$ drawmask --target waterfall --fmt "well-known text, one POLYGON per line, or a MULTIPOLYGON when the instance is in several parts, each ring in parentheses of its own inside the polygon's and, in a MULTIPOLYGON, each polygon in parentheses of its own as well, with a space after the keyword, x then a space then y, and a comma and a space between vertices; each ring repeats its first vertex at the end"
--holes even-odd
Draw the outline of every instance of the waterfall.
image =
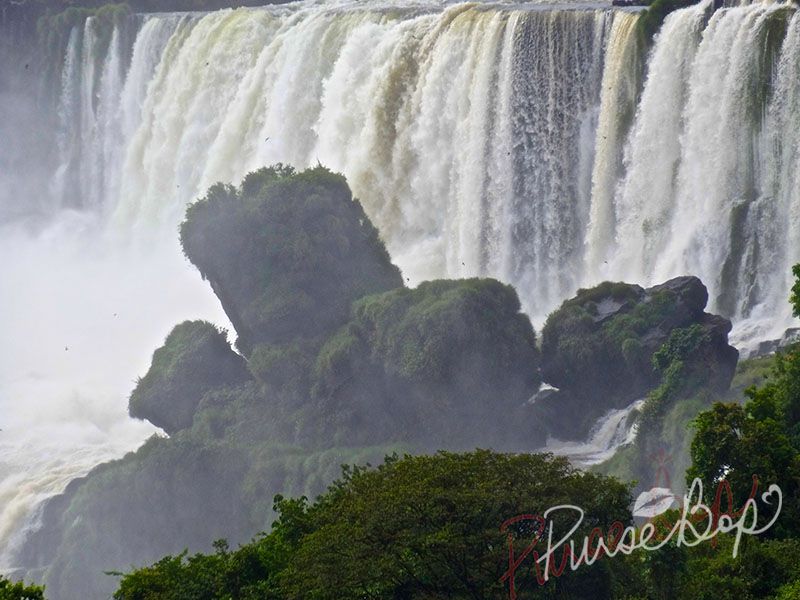
MULTIPOLYGON (((215 181, 239 181, 247 171, 278 160, 302 167, 320 162, 344 173, 383 234, 391 253, 413 281, 442 276, 493 275, 519 285, 528 309, 541 316, 579 285, 579 265, 590 204, 592 164, 606 46, 610 36, 623 53, 626 39, 631 38, 636 15, 606 10, 489 10, 473 5, 458 5, 442 10, 419 8, 391 12, 353 7, 222 11, 202 16, 168 17, 173 33, 139 103, 128 98, 142 91, 140 62, 153 54, 134 50, 128 79, 118 102, 121 107, 139 107, 140 124, 119 134, 126 156, 108 169, 121 168, 117 185, 82 177, 83 198, 105 197, 114 224, 122 228, 179 219, 184 206, 215 181)), ((98 114, 83 95, 84 130, 98 132, 98 114)), ((155 38, 154 23, 163 17, 150 17, 136 40, 155 38)), ((83 87, 90 90, 96 77, 84 55, 83 87)), ((87 20, 83 54, 88 54, 92 28, 87 20)), ((94 147, 81 136, 82 148, 94 147)))
POLYGON ((591 430, 587 440, 583 442, 561 441, 553 438, 549 439, 542 451, 568 457, 575 466, 585 467, 598 464, 612 457, 618 449, 634 442, 636 437, 637 429, 633 416, 640 410, 645 403, 645 399, 639 399, 622 409, 615 409, 610 411, 600 419, 591 430))
MULTIPOLYGON (((2 301, 15 300, 0 324, 23 349, 0 362, 1 448, 20 460, 0 462, 0 547, 33 522, 35 504, 96 464, 136 446, 151 430, 125 420, 125 394, 172 323, 192 315, 225 323, 217 302, 181 257, 174 231, 187 205, 215 181, 238 182, 250 170, 279 161, 301 168, 321 163, 344 173, 410 283, 437 277, 492 276, 514 285, 536 325, 579 287, 610 279, 650 285, 680 274, 698 274, 709 287, 712 309, 734 319, 736 339, 747 341, 774 335, 791 322, 787 301, 791 264, 800 261, 800 30, 796 6, 765 2, 715 9, 711 0, 670 14, 651 45, 642 42, 636 11, 581 4, 520 3, 466 4, 428 0, 394 6, 382 0, 350 2, 342 0, 201 13, 137 15, 111 25, 91 16, 66 34, 59 56, 57 130, 50 133, 56 163, 47 197, 3 198, 2 252, 23 256, 2 284, 2 301), (45 406, 72 407, 83 421, 66 423, 61 411, 40 428, 24 406, 45 406), (49 217, 28 230, 11 202, 40 207, 49 217), (34 440, 44 436, 53 446, 38 463, 34 440), (82 341, 64 363, 70 335, 82 341), (124 350, 113 354, 108 345, 111 335, 124 350)), ((602 454, 619 442, 621 415, 609 415, 580 454, 602 454)))
POLYGON ((600 273, 607 262, 609 246, 613 234, 616 209, 613 203, 615 184, 623 173, 622 149, 636 106, 639 90, 641 50, 636 40, 638 15, 624 13, 614 22, 614 28, 606 53, 602 85, 602 97, 599 120, 596 132, 589 132, 594 136, 595 154, 592 182, 590 215, 586 243, 586 273, 600 273))
POLYGON ((663 244, 667 236, 667 215, 676 193, 674 179, 680 160, 683 113, 688 87, 688 76, 709 6, 707 2, 691 8, 675 12, 668 16, 656 40, 648 62, 646 83, 642 92, 631 133, 624 154, 624 179, 618 184, 614 181, 597 194, 595 198, 612 205, 597 208, 607 215, 606 220, 593 222, 590 231, 591 267, 597 268, 602 277, 611 277, 621 280, 644 280, 654 267, 654 259, 663 252, 663 244))
POLYGON ((380 230, 394 259, 414 283, 429 278, 486 275, 514 284, 537 325, 566 296, 606 278, 650 284, 684 272, 700 275, 711 290, 712 308, 737 320, 737 333, 780 313, 780 327, 789 322, 785 304, 789 267, 798 254, 792 161, 796 159, 797 133, 781 124, 791 117, 795 61, 791 52, 794 8, 783 4, 754 4, 715 10, 707 1, 670 14, 646 57, 633 11, 542 6, 418 5, 388 10, 385 6, 300 4, 259 10, 227 10, 206 14, 149 16, 139 28, 126 77, 120 76, 119 39, 115 31, 103 61, 92 60, 95 29, 87 19, 78 45, 71 35, 63 73, 62 113, 74 128, 77 101, 80 130, 63 156, 60 178, 78 170, 80 206, 99 202, 115 228, 137 230, 180 220, 184 206, 216 181, 237 182, 250 170, 279 160, 302 168, 319 162, 344 173, 380 230))
POLYGON ((712 14, 709 1, 671 14, 656 39, 633 129, 625 151, 626 174, 615 191, 615 217, 604 277, 637 281, 659 281, 683 271, 699 275, 711 290, 711 309, 734 318, 741 339, 758 331, 775 335, 789 323, 787 301, 791 267, 800 257, 796 234, 800 220, 793 210, 798 187, 791 182, 795 172, 791 165, 800 136, 794 127, 779 126, 798 88, 796 41, 797 14, 794 8, 778 4, 756 4, 718 10, 712 14))

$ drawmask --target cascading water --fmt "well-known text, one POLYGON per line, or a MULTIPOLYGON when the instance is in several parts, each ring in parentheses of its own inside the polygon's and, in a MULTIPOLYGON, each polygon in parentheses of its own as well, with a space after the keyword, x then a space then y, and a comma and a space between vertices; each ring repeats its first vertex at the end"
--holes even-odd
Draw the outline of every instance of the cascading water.
POLYGON ((752 5, 716 11, 707 2, 669 16, 648 58, 642 55, 636 12, 467 6, 405 8, 299 5, 281 9, 224 11, 207 15, 161 16, 146 18, 136 41, 128 79, 120 93, 114 34, 104 63, 90 58, 93 27, 89 18, 80 44, 71 44, 64 72, 79 64, 83 91, 100 87, 91 102, 79 94, 81 131, 62 165, 80 155, 80 199, 85 203, 100 197, 120 227, 179 218, 184 206, 215 181, 239 181, 247 171, 279 160, 302 167, 320 162, 344 173, 381 231, 396 261, 413 281, 440 276, 492 275, 515 284, 536 322, 579 286, 610 278, 650 283, 687 271, 700 275, 712 291, 712 309, 744 319, 783 309, 789 265, 798 256, 789 225, 779 232, 770 220, 787 224, 793 201, 787 166, 780 177, 770 169, 791 160, 796 135, 791 128, 769 128, 787 104, 768 92, 780 84, 771 63, 779 61, 782 36, 776 21, 790 19, 793 9, 780 5, 752 5), (775 162, 765 148, 787 149, 775 162), (640 76, 647 58, 644 88, 640 76))
POLYGON ((768 327, 759 334, 777 334, 788 324, 788 291, 791 265, 800 260, 800 247, 797 243, 799 189, 791 179, 796 176, 798 129, 779 125, 793 109, 798 87, 796 40, 800 20, 795 9, 787 5, 761 4, 722 9, 711 14, 711 3, 707 2, 669 15, 656 41, 632 132, 625 150, 626 174, 615 190, 613 226, 592 234, 604 241, 601 250, 609 265, 599 270, 603 277, 639 281, 661 280, 682 271, 699 275, 712 291, 712 309, 733 317, 739 339, 757 335, 759 325, 768 327))
POLYGON ((619 448, 631 444, 636 438, 637 428, 635 420, 636 415, 645 403, 644 398, 635 401, 625 408, 612 410, 602 417, 591 430, 587 440, 583 442, 562 441, 555 439, 549 439, 542 451, 568 457, 575 466, 586 467, 600 463, 612 457, 619 448))
MULTIPOLYGON (((762 336, 790 323, 786 301, 790 264, 800 261, 800 132, 794 125, 800 115, 800 19, 791 5, 756 4, 713 11, 710 1, 669 15, 648 54, 643 48, 636 12, 583 5, 422 3, 397 7, 377 2, 307 3, 200 14, 163 14, 131 17, 127 26, 105 26, 92 17, 67 34, 60 56, 55 168, 48 195, 25 200, 49 215, 49 221, 32 229, 16 221, 3 223, 3 249, 26 257, 3 283, 2 302, 16 300, 0 326, 31 345, 0 365, 4 455, 20 458, 0 464, 0 547, 8 549, 37 502, 100 461, 134 447, 151 430, 125 420, 123 379, 143 373, 148 354, 176 320, 202 315, 224 324, 218 304, 180 256, 174 229, 186 205, 216 181, 237 182, 250 170, 278 161, 302 167, 321 163, 343 173, 381 232, 392 255, 413 283, 427 278, 488 275, 514 284, 536 323, 579 286, 610 278, 648 285, 682 273, 699 274, 711 290, 712 308, 734 318, 739 338, 762 336), (82 415, 69 433, 54 431, 66 412, 82 415), (52 459, 31 462, 49 454, 30 445, 42 436, 53 442, 52 459), (61 406, 47 427, 37 425, 42 409, 61 406), (33 336, 46 304, 49 300, 49 329, 33 336), (126 347, 108 360, 111 342, 126 347), (34 341, 53 343, 43 356, 34 341), (78 377, 92 368, 99 376, 78 377)), ((0 215, 16 215, 9 199, 0 196, 0 215)))

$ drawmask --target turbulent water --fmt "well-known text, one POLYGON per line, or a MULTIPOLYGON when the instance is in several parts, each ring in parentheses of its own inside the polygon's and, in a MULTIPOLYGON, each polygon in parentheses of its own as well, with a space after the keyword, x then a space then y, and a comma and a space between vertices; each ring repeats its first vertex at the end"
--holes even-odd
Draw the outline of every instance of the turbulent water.
POLYGON ((124 420, 125 393, 172 322, 200 315, 222 322, 217 302, 182 261, 173 237, 185 205, 216 181, 237 182, 250 170, 278 161, 302 167, 319 163, 344 173, 384 238, 393 257, 413 283, 433 277, 494 276, 517 286, 525 308, 537 323, 576 289, 609 278, 648 285, 682 273, 698 274, 711 290, 711 308, 734 319, 739 340, 773 335, 790 322, 787 301, 791 263, 800 262, 800 18, 790 5, 767 3, 715 10, 708 2, 670 14, 651 47, 641 43, 636 12, 586 5, 402 3, 402 8, 376 2, 310 3, 199 14, 138 15, 111 29, 92 17, 66 34, 50 86, 57 100, 51 144, 56 157, 47 192, 33 202, 51 221, 33 232, 8 222, 4 243, 24 257, 1 296, 18 307, 1 321, 32 350, 7 361, 0 387, 3 416, 18 431, 2 439, 4 455, 20 458, 0 464, 0 545, 7 546, 38 500, 99 461, 135 446, 149 430, 124 420), (39 339, 33 327, 46 303, 71 323, 57 322, 39 339), (86 345, 79 359, 62 362, 70 332, 86 345), (51 421, 61 432, 38 426, 35 419, 57 406, 51 421), (35 350, 42 339, 53 345, 43 365, 35 350), (47 438, 54 451, 42 452, 30 438, 47 438), (111 361, 109 347, 125 346, 111 361), (65 413, 72 429, 63 432, 65 413))
POLYGON ((796 228, 800 199, 797 183, 798 131, 784 125, 797 118, 797 21, 788 5, 764 4, 713 11, 707 3, 670 15, 648 57, 642 55, 634 13, 577 7, 421 6, 399 8, 357 5, 300 4, 266 10, 222 11, 206 15, 161 15, 137 18, 136 35, 100 35, 94 18, 70 34, 62 71, 59 142, 61 165, 53 182, 60 203, 101 211, 114 225, 128 229, 161 220, 174 223, 187 203, 216 181, 239 181, 248 170, 279 161, 302 167, 319 162, 344 173, 379 227, 396 261, 412 279, 489 274, 517 285, 528 311, 539 320, 579 287, 606 278, 652 283, 686 271, 700 275, 712 291, 712 308, 738 320, 783 314, 790 264, 800 258, 796 228))

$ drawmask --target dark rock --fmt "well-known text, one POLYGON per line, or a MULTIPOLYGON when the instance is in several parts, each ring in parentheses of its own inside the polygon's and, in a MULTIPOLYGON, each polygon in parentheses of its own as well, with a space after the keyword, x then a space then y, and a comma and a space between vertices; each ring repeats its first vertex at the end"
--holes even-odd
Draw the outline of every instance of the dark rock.
POLYGON ((661 329, 670 329, 677 326, 683 326, 690 321, 701 318, 708 301, 708 290, 698 277, 690 276, 683 276, 669 280, 662 284, 654 286, 646 290, 647 295, 649 299, 661 294, 668 294, 672 298, 674 305, 671 310, 666 312, 664 316, 667 320, 660 324, 661 329))
POLYGON ((780 339, 764 340, 758 343, 754 348, 750 348, 746 353, 745 358, 750 359, 773 354, 778 351, 785 349, 799 342, 800 342, 800 328, 788 328, 784 333, 780 339))
POLYGON ((731 321, 718 315, 703 313, 699 322, 705 331, 707 340, 701 349, 695 369, 702 368, 705 373, 705 384, 709 389, 721 393, 728 389, 736 369, 739 357, 739 351, 728 343, 728 335, 732 328, 731 321))
POLYGON ((794 328, 790 328, 785 331, 779 342, 779 348, 781 349, 786 348, 796 343, 800 342, 800 328, 796 327, 794 328))

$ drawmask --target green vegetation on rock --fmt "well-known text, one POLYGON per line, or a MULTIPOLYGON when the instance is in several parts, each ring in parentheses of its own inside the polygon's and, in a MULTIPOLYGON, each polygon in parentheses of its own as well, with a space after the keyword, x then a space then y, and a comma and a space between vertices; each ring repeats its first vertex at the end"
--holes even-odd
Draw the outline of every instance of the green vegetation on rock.
POLYGON ((784 504, 782 511, 785 517, 776 528, 775 532, 795 536, 800 534, 800 426, 800 348, 796 346, 776 356, 773 376, 764 386, 747 388, 747 403, 715 403, 711 409, 700 414, 695 420, 696 434, 691 446, 692 466, 687 473, 687 480, 697 477, 706 482, 715 482, 723 478, 731 483, 737 501, 741 504, 750 492, 753 474, 765 485, 778 482, 783 492, 784 504))
POLYGON ((13 582, 0 574, 0 600, 44 600, 44 588, 33 585, 26 585, 23 581, 13 582))
POLYGON ((540 381, 538 373, 539 356, 531 323, 520 311, 519 300, 514 289, 489 278, 425 282, 413 290, 403 288, 367 297, 353 304, 352 320, 327 342, 316 359, 314 396, 320 412, 351 424, 347 431, 362 431, 360 424, 370 424, 360 435, 369 435, 369 441, 392 439, 399 434, 416 439, 433 450, 446 438, 450 448, 483 445, 526 447, 519 438, 527 437, 527 447, 533 449, 538 440, 518 420, 527 400, 538 388, 540 381), (513 444, 503 443, 506 435, 513 444))
POLYGON ((665 413, 680 397, 688 397, 701 387, 721 392, 727 390, 739 355, 726 341, 732 324, 725 319, 704 312, 708 297, 706 287, 695 277, 679 277, 648 289, 629 284, 607 282, 588 290, 582 290, 549 316, 542 332, 542 377, 560 390, 537 405, 548 428, 560 436, 573 439, 585 437, 591 426, 609 410, 625 408, 637 400, 649 397, 644 409, 645 422, 665 413))
POLYGON ((358 201, 353 199, 345 179, 320 166, 297 174, 291 167, 279 165, 250 173, 238 189, 220 184, 212 187, 204 198, 189 207, 180 235, 185 254, 211 284, 238 333, 237 346, 248 356, 257 344, 281 345, 294 343, 315 348, 348 318, 351 302, 363 296, 403 286, 400 272, 391 262, 374 226, 370 222, 358 201))
POLYGON ((187 321, 173 328, 162 347, 155 351, 150 369, 146 375, 140 379, 130 397, 129 411, 132 417, 148 420, 169 433, 191 426, 196 409, 207 392, 221 387, 240 384, 247 381, 249 377, 244 360, 230 348, 225 332, 205 321, 187 321))
POLYGON ((793 273, 795 280, 791 292, 790 302, 792 306, 793 316, 800 317, 800 264, 798 264, 793 266, 793 273))
POLYGON ((229 346, 225 333, 200 320, 176 325, 130 396, 130 413, 162 427, 171 437, 154 437, 135 453, 99 467, 43 507, 43 527, 29 537, 23 550, 25 564, 41 573, 54 600, 110 594, 115 581, 101 573, 153 562, 163 555, 212 550, 211 541, 223 536, 238 544, 270 526, 273 494, 317 496, 337 475, 342 464, 378 463, 389 453, 486 446, 533 449, 544 443, 543 431, 526 402, 539 386, 539 358, 534 332, 512 288, 490 279, 427 282, 412 290, 406 289, 380 238, 342 176, 320 167, 301 172, 278 164, 249 174, 238 188, 218 184, 189 208, 180 233, 184 251, 212 286, 236 330, 241 356, 229 346))

